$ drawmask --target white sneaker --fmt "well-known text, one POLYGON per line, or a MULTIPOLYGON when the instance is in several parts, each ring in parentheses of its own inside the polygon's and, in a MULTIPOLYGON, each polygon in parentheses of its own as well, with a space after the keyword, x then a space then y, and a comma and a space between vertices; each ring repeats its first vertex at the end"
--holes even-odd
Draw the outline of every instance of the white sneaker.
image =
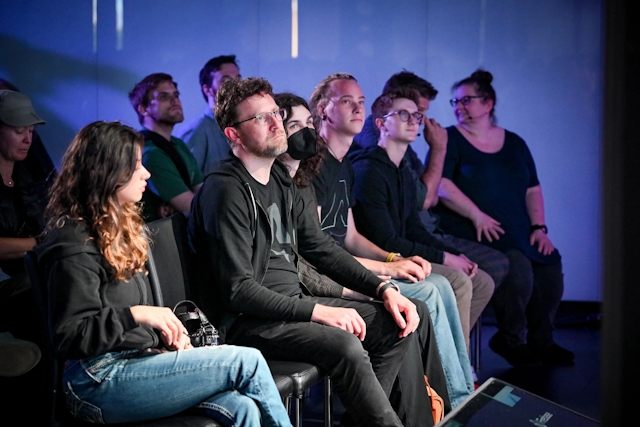
POLYGON ((0 377, 13 377, 21 375, 27 372, 37 365, 41 357, 41 352, 38 346, 31 342, 14 338, 12 334, 8 332, 2 332, 0 335, 0 377))

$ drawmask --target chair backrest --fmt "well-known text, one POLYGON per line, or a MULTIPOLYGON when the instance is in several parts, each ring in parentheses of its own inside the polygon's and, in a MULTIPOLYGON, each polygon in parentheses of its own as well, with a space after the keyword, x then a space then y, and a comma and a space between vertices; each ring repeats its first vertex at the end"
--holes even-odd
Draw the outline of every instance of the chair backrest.
POLYGON ((191 285, 193 277, 194 259, 189 247, 188 236, 188 219, 184 213, 177 213, 168 217, 147 223, 150 233, 150 246, 156 269, 163 300, 165 306, 172 308, 180 301, 191 298, 191 285))
POLYGON ((43 278, 41 270, 38 265, 38 261, 37 256, 34 251, 29 251, 25 254, 24 263, 29 276, 37 308, 41 322, 41 329, 44 342, 44 347, 43 352, 44 360, 49 366, 49 385, 51 396, 49 411, 50 411, 50 426, 58 426, 61 420, 62 408, 64 404, 58 391, 60 386, 59 381, 62 364, 55 356, 48 324, 48 293, 47 282, 43 278))

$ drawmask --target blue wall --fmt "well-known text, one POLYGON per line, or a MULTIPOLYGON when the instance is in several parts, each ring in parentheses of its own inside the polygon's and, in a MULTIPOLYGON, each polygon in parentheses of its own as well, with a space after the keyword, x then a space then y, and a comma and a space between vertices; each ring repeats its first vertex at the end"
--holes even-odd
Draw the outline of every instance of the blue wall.
MULTIPOLYGON (((32 98, 37 111, 48 122, 38 130, 56 163, 80 127, 97 119, 119 120, 138 128, 137 118, 127 99, 127 92, 144 76, 153 72, 169 72, 179 84, 187 122, 205 109, 198 82, 198 71, 209 58, 221 54, 237 54, 243 76, 266 76, 278 91, 291 91, 308 98, 316 84, 329 73, 343 71, 353 74, 360 82, 369 106, 379 94, 387 77, 404 68, 429 79, 440 92, 428 113, 445 126, 455 123, 449 103, 451 84, 481 66, 492 72, 498 96, 496 111, 500 125, 521 135, 528 142, 536 161, 544 192, 550 236, 563 255, 566 283, 565 300, 600 301, 601 295, 600 183, 602 178, 600 163, 602 76, 600 0, 465 0, 449 1, 391 0, 369 1, 326 0, 322 1, 299 0, 299 58, 291 58, 291 0, 206 1, 202 0, 69 0, 57 3, 43 0, 3 1, 0 11, 0 76, 9 79, 32 98), (117 16, 123 17, 123 32, 116 31, 117 16), (97 26, 92 20, 94 2, 96 6, 97 26), (116 14, 117 5, 122 4, 122 14, 116 14)), ((422 158, 428 150, 423 142, 414 143, 422 158)))

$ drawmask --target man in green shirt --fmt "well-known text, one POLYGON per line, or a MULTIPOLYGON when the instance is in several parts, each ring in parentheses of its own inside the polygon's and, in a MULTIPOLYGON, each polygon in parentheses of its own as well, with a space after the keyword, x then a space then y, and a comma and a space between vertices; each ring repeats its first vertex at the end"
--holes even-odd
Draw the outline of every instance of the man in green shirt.
POLYGON ((147 76, 135 86, 129 94, 129 98, 143 128, 141 132, 145 137, 145 147, 143 151, 142 162, 152 175, 148 182, 148 187, 143 196, 143 215, 146 221, 150 221, 168 216, 176 212, 185 212, 190 210, 191 200, 202 184, 203 175, 195 159, 182 140, 171 136, 175 124, 182 122, 184 118, 182 106, 176 84, 170 75, 163 73, 155 73, 147 76))

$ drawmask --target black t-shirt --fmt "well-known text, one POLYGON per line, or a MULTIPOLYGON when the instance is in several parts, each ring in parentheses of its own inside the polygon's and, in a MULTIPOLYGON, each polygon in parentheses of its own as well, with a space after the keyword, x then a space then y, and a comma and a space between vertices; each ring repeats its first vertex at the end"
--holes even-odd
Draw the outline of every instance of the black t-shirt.
POLYGON ((318 174, 314 177, 313 182, 317 203, 321 210, 321 228, 333 238, 339 246, 344 247, 347 230, 348 210, 354 206, 355 200, 352 195, 354 179, 354 174, 350 159, 346 155, 341 162, 336 159, 325 149, 325 159, 318 174))
POLYGON ((255 191, 255 195, 260 204, 265 210, 270 221, 273 236, 268 267, 262 284, 273 291, 290 296, 301 294, 298 273, 295 261, 295 254, 292 248, 293 233, 286 208, 286 202, 282 189, 271 179, 266 186, 254 180, 252 187, 255 191), (300 290, 292 293, 292 289, 300 290), (290 285, 297 284, 296 288, 290 285))

